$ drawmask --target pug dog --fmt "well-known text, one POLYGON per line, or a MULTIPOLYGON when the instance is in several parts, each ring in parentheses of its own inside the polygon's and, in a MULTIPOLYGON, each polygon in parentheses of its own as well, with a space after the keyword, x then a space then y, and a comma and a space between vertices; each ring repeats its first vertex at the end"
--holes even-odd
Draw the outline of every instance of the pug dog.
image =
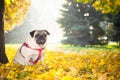
POLYGON ((23 43, 21 46, 18 50, 14 58, 14 62, 17 63, 21 64, 22 65, 35 65, 41 58, 42 64, 42 65, 46 65, 44 63, 44 54, 43 53, 45 49, 47 41, 47 36, 51 34, 46 30, 34 30, 29 33, 31 35, 28 37, 28 41, 23 43))

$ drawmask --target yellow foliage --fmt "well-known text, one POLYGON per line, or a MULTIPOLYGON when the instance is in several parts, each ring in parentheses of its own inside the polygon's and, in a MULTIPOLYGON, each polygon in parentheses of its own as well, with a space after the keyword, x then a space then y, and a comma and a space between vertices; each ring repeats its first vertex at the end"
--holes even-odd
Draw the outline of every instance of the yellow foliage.
POLYGON ((10 5, 11 1, 12 0, 5 0, 6 5, 10 5))
POLYGON ((30 0, 5 0, 5 5, 4 20, 4 30, 6 31, 10 31, 11 30, 18 25, 19 25, 24 21, 30 6, 30 0))
POLYGON ((119 9, 120 5, 120 1, 118 0, 110 1, 112 0, 100 0, 96 1, 93 5, 96 9, 97 10, 102 10, 102 13, 118 13, 120 10, 119 9))
POLYGON ((9 59, 10 63, 6 64, 1 64, 0 67, 0 80, 2 79, 13 80, 119 80, 120 78, 120 70, 119 72, 120 66, 120 49, 108 50, 102 50, 88 49, 88 51, 82 50, 81 49, 80 54, 78 53, 71 53, 65 54, 64 52, 46 51, 45 54, 45 62, 46 66, 45 67, 41 65, 41 62, 38 62, 36 65, 32 66, 22 66, 18 64, 14 64, 13 62, 13 58, 18 48, 18 46, 12 45, 7 45, 6 48, 6 52, 9 59))
POLYGON ((89 2, 95 1, 92 5, 94 6, 96 10, 102 10, 102 13, 114 13, 115 14, 120 12, 120 8, 119 10, 120 6, 120 0, 75 0, 78 2, 87 3, 91 3, 89 2))

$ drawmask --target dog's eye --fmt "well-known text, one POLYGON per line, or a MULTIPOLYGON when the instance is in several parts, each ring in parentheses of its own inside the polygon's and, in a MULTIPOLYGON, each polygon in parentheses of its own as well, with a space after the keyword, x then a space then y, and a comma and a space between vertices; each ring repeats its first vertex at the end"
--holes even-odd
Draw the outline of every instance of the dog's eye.
POLYGON ((45 37, 46 37, 46 35, 42 35, 45 37))

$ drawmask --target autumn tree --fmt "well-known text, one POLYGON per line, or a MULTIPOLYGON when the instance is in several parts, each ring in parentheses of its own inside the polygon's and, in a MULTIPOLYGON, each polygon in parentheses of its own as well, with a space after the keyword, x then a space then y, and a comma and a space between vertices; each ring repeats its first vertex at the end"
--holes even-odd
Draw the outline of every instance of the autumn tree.
POLYGON ((115 14, 120 12, 120 0, 76 0, 77 2, 81 2, 85 4, 90 4, 95 7, 96 10, 102 10, 102 13, 114 13, 115 14))
POLYGON ((30 0, 5 0, 5 5, 4 20, 4 30, 7 31, 11 31, 11 30, 15 28, 13 27, 17 27, 15 26, 22 24, 25 19, 29 9, 30 5, 30 0))
POLYGON ((0 63, 8 63, 8 59, 5 53, 5 45, 4 32, 11 31, 16 25, 20 25, 23 21, 24 20, 27 13, 29 9, 30 4, 30 0, 16 0, 18 1, 14 0, 0 0, 0 63))

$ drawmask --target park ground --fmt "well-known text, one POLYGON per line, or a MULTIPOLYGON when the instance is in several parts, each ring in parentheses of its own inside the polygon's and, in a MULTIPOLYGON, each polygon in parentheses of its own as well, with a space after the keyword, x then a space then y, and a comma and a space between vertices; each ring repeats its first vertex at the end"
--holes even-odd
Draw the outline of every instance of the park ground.
POLYGON ((106 46, 99 46, 99 45, 83 47, 78 46, 62 45, 61 44, 59 45, 53 44, 55 45, 49 45, 49 43, 45 52, 45 62, 46 66, 42 66, 40 62, 33 66, 22 66, 18 64, 14 64, 13 59, 15 54, 17 50, 20 45, 16 44, 6 44, 6 54, 9 60, 9 63, 7 64, 1 64, 0 67, 0 80, 40 80, 120 80, 120 47, 116 45, 111 44, 106 46))

